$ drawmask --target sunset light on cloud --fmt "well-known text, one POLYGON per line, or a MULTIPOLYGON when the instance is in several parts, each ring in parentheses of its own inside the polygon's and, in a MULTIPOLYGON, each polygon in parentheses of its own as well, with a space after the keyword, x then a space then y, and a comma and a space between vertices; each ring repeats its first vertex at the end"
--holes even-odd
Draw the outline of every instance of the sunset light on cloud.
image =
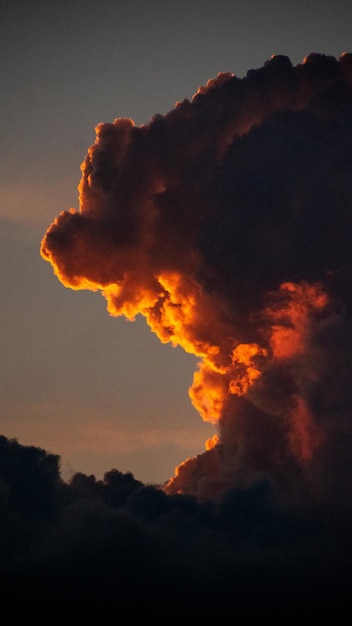
MULTIPOLYGON (((208 463, 203 467, 202 455, 182 463, 182 470, 164 484, 167 493, 190 493, 202 499, 221 496, 224 488, 238 485, 243 463, 253 476, 268 471, 279 486, 287 464, 302 468, 302 489, 310 488, 305 463, 315 463, 315 454, 328 443, 330 429, 337 429, 327 412, 322 420, 330 348, 324 346, 324 333, 345 326, 349 307, 351 261, 349 254, 351 224, 348 214, 336 216, 335 177, 340 177, 339 194, 349 195, 348 183, 342 188, 343 168, 348 159, 352 73, 352 55, 344 54, 338 59, 313 53, 295 67, 286 56, 275 56, 242 79, 223 73, 196 92, 191 101, 185 100, 164 116, 155 116, 149 124, 138 126, 123 118, 96 126, 96 139, 83 163, 79 192, 80 208, 62 213, 49 228, 42 242, 41 252, 65 286, 103 292, 109 314, 133 320, 140 313, 162 342, 179 346, 200 359, 190 391, 190 399, 203 418, 216 426, 218 438, 203 454, 213 458, 208 475, 208 463), (271 446, 267 445, 267 428, 271 428, 271 446), (219 484, 214 488, 214 463, 219 484), (318 356, 313 368, 310 361, 315 352, 318 356)), ((319 471, 331 473, 329 466, 319 471)))
POLYGON ((352 54, 350 40, 352 9, 346 2, 322 3, 319 10, 308 3, 204 2, 75 1, 68 3, 11 1, 0 6, 0 48, 3 65, 0 263, 2 311, 0 380, 2 403, 0 438, 0 589, 12 620, 49 619, 106 624, 112 620, 153 621, 187 621, 269 620, 272 624, 323 618, 339 624, 349 618, 352 587, 352 278, 352 54))

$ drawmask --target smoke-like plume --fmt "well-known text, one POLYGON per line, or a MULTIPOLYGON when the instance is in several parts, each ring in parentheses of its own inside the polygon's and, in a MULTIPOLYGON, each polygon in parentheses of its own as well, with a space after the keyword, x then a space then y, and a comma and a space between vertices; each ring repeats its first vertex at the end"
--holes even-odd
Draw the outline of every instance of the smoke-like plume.
POLYGON ((275 56, 242 79, 230 74, 220 74, 188 100, 177 103, 174 109, 137 128, 131 119, 120 119, 97 125, 95 141, 81 167, 82 177, 79 186, 80 209, 62 212, 46 232, 40 249, 65 287, 102 291, 110 314, 131 319, 141 313, 162 342, 177 345, 200 358, 190 391, 191 401, 204 419, 214 423, 217 433, 200 456, 184 461, 164 486, 166 494, 191 493, 200 499, 217 498, 227 487, 248 485, 266 475, 281 499, 286 502, 312 500, 338 507, 348 499, 347 472, 351 471, 352 349, 351 301, 352 229, 352 54, 345 53, 338 59, 313 53, 295 67, 286 56, 275 56))

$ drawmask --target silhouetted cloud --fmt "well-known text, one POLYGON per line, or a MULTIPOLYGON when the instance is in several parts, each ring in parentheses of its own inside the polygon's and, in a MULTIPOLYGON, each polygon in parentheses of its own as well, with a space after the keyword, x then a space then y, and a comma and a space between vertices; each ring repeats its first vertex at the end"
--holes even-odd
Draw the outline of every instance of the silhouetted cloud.
MULTIPOLYGON (((79 188, 80 210, 63 211, 46 232, 40 250, 63 284, 74 289, 100 290, 106 299, 109 314, 131 318, 141 313, 162 342, 172 342, 200 358, 190 391, 191 400, 203 419, 213 422, 218 434, 206 444, 206 452, 181 463, 161 489, 136 485, 132 479, 116 491, 129 494, 124 503, 106 500, 107 486, 92 481, 89 505, 98 498, 101 516, 109 516, 109 532, 125 523, 144 545, 139 550, 161 570, 161 553, 167 553, 167 567, 172 581, 194 581, 208 592, 216 569, 216 589, 250 602, 253 592, 264 601, 285 589, 282 595, 329 599, 345 593, 352 583, 346 566, 351 544, 351 415, 352 327, 351 323, 352 79, 352 55, 345 53, 339 59, 314 53, 294 67, 286 56, 275 56, 242 79, 230 74, 221 74, 164 116, 158 115, 147 124, 136 128, 132 120, 120 118, 97 126, 97 137, 83 164, 79 188)), ((77 478, 65 490, 89 489, 89 480, 82 477, 82 486, 77 478)))
POLYGON ((348 562, 339 530, 328 518, 322 519, 318 511, 299 511, 279 506, 265 477, 247 488, 231 488, 217 501, 199 502, 194 496, 183 494, 167 495, 162 489, 141 483, 130 474, 112 470, 98 481, 92 476, 76 473, 68 484, 60 478, 58 457, 35 447, 22 446, 16 441, 0 437, 1 457, 1 545, 0 580, 4 603, 11 607, 11 615, 28 615, 33 611, 40 617, 45 606, 53 617, 78 614, 81 619, 93 616, 95 611, 105 620, 111 610, 128 610, 131 617, 172 610, 174 616, 182 616, 185 610, 195 610, 198 617, 215 614, 221 617, 223 609, 232 607, 236 612, 246 610, 246 616, 280 615, 283 610, 314 612, 315 617, 331 609, 337 616, 346 605, 351 582, 348 562))

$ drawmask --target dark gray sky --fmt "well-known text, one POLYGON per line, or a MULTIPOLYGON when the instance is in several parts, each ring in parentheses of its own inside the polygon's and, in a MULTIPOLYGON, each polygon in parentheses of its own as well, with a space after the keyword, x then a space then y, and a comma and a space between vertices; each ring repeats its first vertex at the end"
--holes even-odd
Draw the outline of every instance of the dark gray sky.
POLYGON ((249 69, 261 67, 272 54, 285 54, 296 64, 312 51, 339 57, 342 52, 351 50, 352 5, 348 2, 226 2, 83 1, 64 2, 8 0, 0 2, 0 47, 1 81, 0 112, 2 120, 0 194, 1 347, 0 382, 1 396, 0 434, 18 439, 20 443, 40 446, 61 456, 64 477, 80 470, 100 477, 114 466, 146 482, 164 482, 183 459, 204 451, 204 441, 214 433, 214 427, 204 423, 191 404, 188 394, 198 359, 177 348, 161 344, 141 318, 132 323, 107 315, 105 300, 98 294, 65 289, 39 254, 40 242, 49 224, 63 209, 78 208, 77 187, 80 177, 80 165, 95 136, 95 125, 119 117, 131 117, 137 125, 147 123, 155 113, 166 114, 178 101, 192 97, 199 87, 221 72, 231 72, 242 78, 249 69))

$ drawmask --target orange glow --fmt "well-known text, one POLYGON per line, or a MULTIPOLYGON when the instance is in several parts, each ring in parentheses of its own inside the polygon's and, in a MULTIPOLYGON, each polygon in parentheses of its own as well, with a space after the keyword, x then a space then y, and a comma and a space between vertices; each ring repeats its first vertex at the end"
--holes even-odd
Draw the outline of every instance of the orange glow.
POLYGON ((46 239, 50 232, 56 228, 60 230, 61 221, 65 221, 71 217, 75 217, 79 216, 78 212, 75 209, 71 208, 67 211, 61 212, 50 227, 41 242, 40 250, 40 254, 42 258, 51 263, 54 273, 63 285, 74 290, 80 290, 85 289, 93 291, 96 291, 103 288, 103 285, 87 278, 80 273, 77 268, 69 274, 67 272, 67 268, 65 264, 60 265, 56 259, 55 248, 50 248, 47 244, 46 239))
POLYGON ((214 448, 219 442, 220 440, 218 435, 216 434, 215 433, 212 437, 207 439, 205 443, 205 448, 206 450, 210 450, 214 448))
POLYGON ((198 88, 192 99, 193 99, 200 94, 204 94, 211 89, 218 87, 229 81, 235 74, 228 72, 221 72, 223 73, 218 73, 216 78, 208 80, 205 86, 203 85, 198 88))
POLYGON ((189 337, 190 333, 186 329, 190 329, 195 312, 196 303, 191 286, 180 273, 175 272, 158 275, 157 279, 161 287, 164 295, 162 303, 158 310, 158 316, 155 315, 153 311, 147 312, 147 320, 152 329, 164 343, 171 341, 172 345, 180 345, 188 352, 200 355, 202 350, 196 351, 192 341, 189 337))
POLYGON ((193 383, 189 391, 189 394, 193 405, 200 414, 204 420, 215 424, 219 419, 222 413, 224 403, 227 396, 227 386, 225 378, 218 373, 213 371, 208 364, 204 363, 199 365, 199 371, 195 372, 193 379, 193 383))
MULTIPOLYGON (((296 362, 297 357, 308 356, 311 350, 312 331, 314 327, 317 314, 322 311, 329 303, 329 298, 320 285, 304 283, 298 284, 287 282, 280 286, 279 294, 284 298, 278 306, 266 309, 265 313, 272 322, 270 345, 274 359, 296 362)), ((324 441, 324 437, 304 397, 296 395, 292 399, 295 407, 289 411, 288 417, 290 425, 289 440, 294 456, 302 462, 309 461, 315 451, 324 441)), ((307 370, 306 377, 312 380, 315 376, 314 371, 307 370)))
POLYGON ((133 321, 136 315, 140 313, 146 315, 148 309, 154 306, 159 296, 152 288, 148 289, 148 286, 141 284, 131 276, 120 284, 114 284, 110 285, 103 290, 103 294, 107 301, 107 309, 111 316, 117 316, 123 315, 128 319, 133 321))
POLYGON ((260 376, 261 370, 259 367, 259 358, 262 359, 267 356, 267 350, 254 343, 249 344, 239 344, 232 352, 233 363, 236 367, 236 377, 231 380, 229 386, 230 393, 240 396, 245 395, 256 379, 260 376))
POLYGON ((171 342, 175 346, 179 345, 187 352, 200 357, 213 359, 219 352, 219 347, 210 342, 208 326, 210 325, 207 317, 202 314, 207 307, 206 297, 203 299, 197 287, 188 278, 177 272, 169 272, 156 276, 163 297, 158 301, 157 310, 151 308, 145 312, 148 324, 163 343, 171 342), (201 330, 204 325, 204 331, 201 330))
POLYGON ((270 344, 274 357, 281 358, 291 357, 304 352, 311 322, 310 321, 312 314, 316 313, 324 308, 328 302, 328 297, 318 285, 311 285, 306 283, 298 284, 287 282, 280 285, 280 291, 282 295, 286 295, 288 299, 283 306, 276 308, 266 308, 266 314, 273 322, 270 344))
POLYGON ((166 493, 170 493, 175 494, 183 492, 183 489, 177 485, 182 485, 184 481, 184 477, 187 477, 190 468, 194 463, 196 457, 193 458, 187 458, 177 466, 174 471, 174 476, 169 479, 163 488, 166 493))

